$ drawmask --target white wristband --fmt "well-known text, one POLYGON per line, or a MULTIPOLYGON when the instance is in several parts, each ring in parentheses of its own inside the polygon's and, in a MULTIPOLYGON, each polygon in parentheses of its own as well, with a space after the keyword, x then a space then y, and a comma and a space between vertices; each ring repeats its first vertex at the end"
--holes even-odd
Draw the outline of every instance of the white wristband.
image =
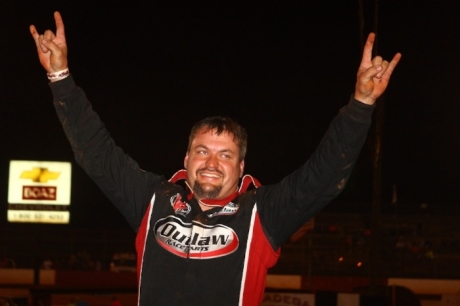
POLYGON ((56 80, 61 80, 69 76, 70 74, 69 70, 67 67, 66 69, 51 73, 47 73, 47 76, 49 80, 58 81, 56 80))

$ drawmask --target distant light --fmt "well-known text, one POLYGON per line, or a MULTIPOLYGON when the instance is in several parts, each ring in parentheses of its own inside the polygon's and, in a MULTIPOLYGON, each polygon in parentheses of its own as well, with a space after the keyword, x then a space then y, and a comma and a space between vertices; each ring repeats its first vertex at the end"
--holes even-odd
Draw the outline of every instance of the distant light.
POLYGON ((345 259, 343 257, 339 257, 338 261, 341 262, 345 259))
POLYGON ((357 262, 356 266, 359 267, 363 266, 362 265, 362 262, 360 261, 358 262, 357 262))

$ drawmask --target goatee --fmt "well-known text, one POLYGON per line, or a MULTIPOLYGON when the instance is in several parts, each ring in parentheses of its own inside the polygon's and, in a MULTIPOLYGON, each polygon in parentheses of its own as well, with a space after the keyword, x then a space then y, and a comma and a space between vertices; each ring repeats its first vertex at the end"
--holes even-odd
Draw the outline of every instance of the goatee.
POLYGON ((222 185, 216 186, 212 185, 212 187, 206 186, 206 187, 198 181, 196 179, 193 189, 194 194, 199 198, 204 199, 214 199, 218 197, 222 189, 222 185))

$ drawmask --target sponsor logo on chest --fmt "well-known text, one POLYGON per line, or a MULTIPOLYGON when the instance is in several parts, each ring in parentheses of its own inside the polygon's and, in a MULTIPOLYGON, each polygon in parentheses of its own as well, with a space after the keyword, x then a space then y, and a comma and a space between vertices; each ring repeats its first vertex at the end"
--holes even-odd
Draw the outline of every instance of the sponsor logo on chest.
POLYGON ((154 232, 156 240, 163 248, 172 253, 183 258, 200 259, 208 259, 220 257, 228 255, 236 251, 240 242, 235 232, 230 228, 221 224, 213 225, 205 225, 195 221, 191 223, 186 223, 174 216, 170 216, 157 221, 154 227, 154 232))
POLYGON ((177 214, 181 215, 185 217, 191 210, 191 208, 189 204, 183 201, 182 200, 181 196, 178 192, 177 194, 171 197, 170 200, 171 205, 176 214, 177 214))
POLYGON ((208 214, 208 217, 211 218, 218 216, 227 215, 231 215, 236 214, 239 208, 239 204, 236 204, 232 202, 230 202, 226 205, 220 210, 216 212, 208 214))

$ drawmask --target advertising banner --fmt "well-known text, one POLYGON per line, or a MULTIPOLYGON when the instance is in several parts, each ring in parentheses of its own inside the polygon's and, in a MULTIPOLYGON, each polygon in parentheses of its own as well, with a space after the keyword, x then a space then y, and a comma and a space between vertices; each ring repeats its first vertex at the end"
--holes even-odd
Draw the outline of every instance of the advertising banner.
POLYGON ((24 161, 10 160, 8 195, 8 222, 15 222, 46 223, 69 223, 69 213, 68 206, 70 205, 71 191, 71 162, 31 161, 24 161))
POLYGON ((315 294, 291 293, 265 292, 263 300, 260 306, 315 306, 315 294))

